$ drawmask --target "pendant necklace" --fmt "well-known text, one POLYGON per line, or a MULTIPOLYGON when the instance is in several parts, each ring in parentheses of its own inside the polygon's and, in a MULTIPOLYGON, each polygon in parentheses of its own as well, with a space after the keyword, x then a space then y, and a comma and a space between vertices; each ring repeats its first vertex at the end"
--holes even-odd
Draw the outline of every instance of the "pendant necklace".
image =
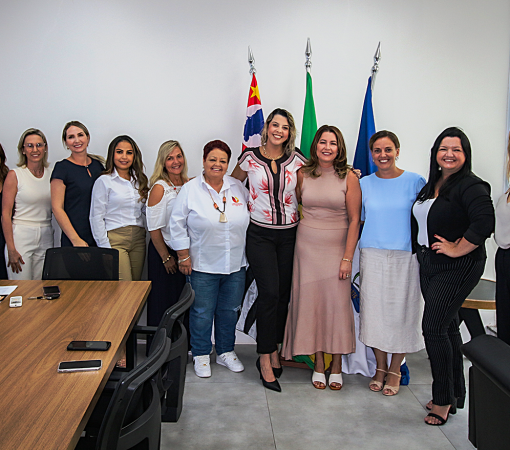
POLYGON ((262 146, 262 151, 266 158, 272 160, 271 164, 271 168, 274 174, 278 173, 277 172, 277 165, 275 161, 276 160, 280 158, 284 155, 284 151, 279 155, 277 157, 273 158, 269 156, 265 149, 265 146, 262 146))
POLYGON ((169 181, 171 185, 172 186, 174 191, 178 190, 177 189, 177 188, 174 184, 170 179, 169 177, 169 181))
POLYGON ((211 193, 208 189, 211 199, 213 202, 214 207, 220 214, 219 222, 222 223, 227 223, 228 221, 227 217, 225 213, 226 207, 226 197, 224 194, 223 199, 223 211, 221 211, 216 203, 212 197, 211 193))

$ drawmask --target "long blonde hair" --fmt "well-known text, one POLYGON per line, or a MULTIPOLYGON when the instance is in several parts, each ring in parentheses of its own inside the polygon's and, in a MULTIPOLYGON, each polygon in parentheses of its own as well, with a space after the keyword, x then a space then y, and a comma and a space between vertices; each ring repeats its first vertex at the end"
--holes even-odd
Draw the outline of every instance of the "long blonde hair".
POLYGON ((507 149, 507 155, 508 159, 507 164, 507 169, 506 176, 507 174, 507 179, 510 178, 510 132, 509 135, 507 149))
POLYGON ((150 179, 149 186, 152 188, 157 181, 162 180, 170 184, 170 179, 167 171, 165 167, 166 160, 170 154, 175 148, 179 148, 183 154, 184 165, 180 175, 182 182, 184 183, 188 181, 188 177, 187 173, 188 169, 186 157, 184 152, 179 142, 174 140, 170 140, 165 142, 160 146, 156 160, 153 174, 150 179))
POLYGON ((283 144, 283 149, 286 154, 289 155, 295 150, 295 141, 297 134, 297 132, 294 119, 291 113, 283 109, 278 108, 273 111, 269 115, 266 120, 261 134, 261 144, 264 145, 267 143, 268 137, 268 129, 269 125, 276 115, 280 115, 288 120, 289 127, 289 135, 287 140, 283 144))

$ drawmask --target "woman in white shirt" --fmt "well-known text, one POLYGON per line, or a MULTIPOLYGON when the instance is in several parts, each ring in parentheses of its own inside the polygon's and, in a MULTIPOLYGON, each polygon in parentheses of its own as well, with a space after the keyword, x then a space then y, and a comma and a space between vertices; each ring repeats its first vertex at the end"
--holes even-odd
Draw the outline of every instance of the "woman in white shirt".
POLYGON ((53 230, 51 224, 52 213, 51 208, 50 179, 51 172, 48 168, 47 158, 48 154, 47 140, 42 132, 38 129, 30 128, 23 133, 18 144, 19 161, 16 168, 9 171, 4 183, 2 205, 2 223, 6 244, 6 254, 8 278, 14 280, 22 280, 41 279, 46 250, 53 247, 53 230))
POLYGON ((114 248, 119 251, 119 279, 129 281, 140 281, 145 257, 145 230, 143 213, 148 191, 148 180, 143 171, 143 165, 141 152, 134 140, 130 137, 123 135, 115 138, 109 145, 105 172, 94 182, 90 212, 90 222, 93 236, 99 247, 114 248))
POLYGON ((203 158, 204 172, 184 185, 175 201, 170 221, 171 247, 177 251, 179 270, 185 275, 190 275, 190 281, 195 293, 195 300, 190 310, 190 337, 196 375, 200 377, 211 377, 210 359, 212 326, 214 321, 215 335, 216 362, 234 372, 241 372, 244 368, 234 351, 235 337, 235 327, 244 289, 246 260, 245 251, 246 232, 249 221, 249 215, 247 207, 248 191, 238 180, 226 175, 231 151, 226 143, 216 140, 205 145, 203 158))
MULTIPOLYGON (((496 253, 495 266, 496 264, 496 308, 497 330, 498 337, 510 345, 510 240, 510 190, 507 190, 499 199, 497 203, 495 212, 496 216, 496 223, 494 236, 499 248, 496 253)), ((510 176, 510 158, 507 167, 507 177, 510 176)), ((510 157, 510 133, 507 151, 510 157)))
POLYGON ((151 237, 148 248, 148 277, 152 284, 152 288, 147 301, 147 325, 152 326, 157 326, 167 308, 176 303, 186 282, 185 275, 178 270, 176 252, 169 247, 170 239, 170 218, 174 202, 184 183, 188 181, 187 172, 187 162, 183 151, 178 141, 170 140, 161 145, 157 157, 153 174, 150 180, 151 191, 150 189, 147 205, 147 227, 151 237))

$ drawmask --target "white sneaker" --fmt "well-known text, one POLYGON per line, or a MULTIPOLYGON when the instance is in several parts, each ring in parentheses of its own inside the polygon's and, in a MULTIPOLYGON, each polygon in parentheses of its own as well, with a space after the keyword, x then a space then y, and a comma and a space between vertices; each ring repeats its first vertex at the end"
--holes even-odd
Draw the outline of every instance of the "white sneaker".
POLYGON ((226 367, 233 372, 240 372, 244 371, 244 366, 234 351, 226 352, 216 356, 216 363, 226 367))
POLYGON ((193 358, 194 362, 194 369, 197 376, 203 378, 211 377, 210 356, 208 355, 200 355, 202 356, 197 356, 193 358))

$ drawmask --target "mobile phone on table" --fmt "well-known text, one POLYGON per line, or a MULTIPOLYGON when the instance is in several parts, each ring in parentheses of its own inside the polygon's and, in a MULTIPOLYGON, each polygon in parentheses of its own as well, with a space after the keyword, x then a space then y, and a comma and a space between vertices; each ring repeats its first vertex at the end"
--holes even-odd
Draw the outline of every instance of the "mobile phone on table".
POLYGON ((89 371, 100 370, 102 367, 102 360, 84 360, 80 361, 64 361, 60 362, 58 368, 58 372, 70 372, 89 371))
POLYGON ((43 288, 43 297, 46 299, 50 300, 59 298, 61 294, 59 287, 60 286, 46 286, 44 287, 43 288))
POLYGON ((111 342, 107 341, 72 341, 67 345, 67 350, 72 351, 106 351, 111 347, 111 342))
POLYGON ((21 307, 22 305, 22 296, 14 296, 10 298, 10 301, 9 306, 12 308, 21 307))

